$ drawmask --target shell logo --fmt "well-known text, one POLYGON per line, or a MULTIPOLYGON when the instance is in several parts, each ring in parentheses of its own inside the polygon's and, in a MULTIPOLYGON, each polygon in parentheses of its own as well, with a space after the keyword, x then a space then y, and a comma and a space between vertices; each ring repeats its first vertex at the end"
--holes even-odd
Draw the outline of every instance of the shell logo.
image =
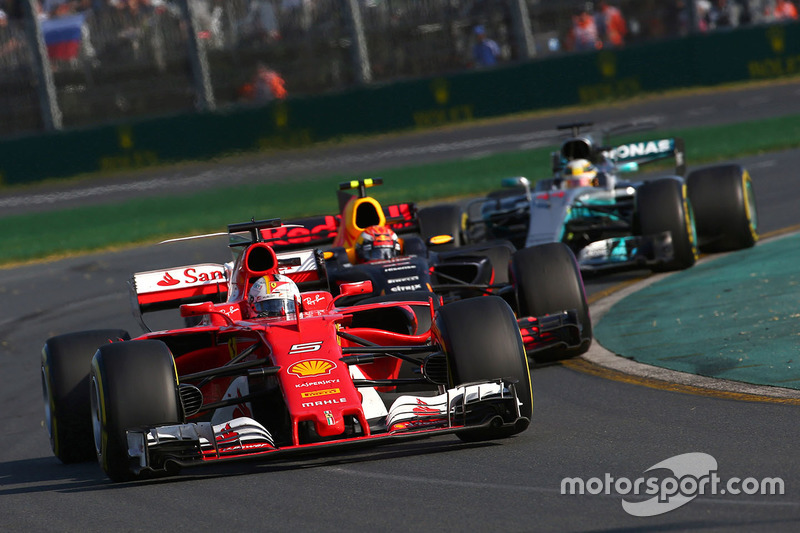
POLYGON ((287 371, 288 372, 302 378, 305 377, 325 375, 329 374, 332 369, 336 367, 335 363, 326 360, 318 359, 300 361, 290 366, 287 371))

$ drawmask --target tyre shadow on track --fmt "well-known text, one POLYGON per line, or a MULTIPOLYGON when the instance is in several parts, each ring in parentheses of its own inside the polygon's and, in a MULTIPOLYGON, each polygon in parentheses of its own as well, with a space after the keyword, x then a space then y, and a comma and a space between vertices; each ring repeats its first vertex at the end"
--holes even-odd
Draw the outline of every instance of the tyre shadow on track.
POLYGON ((307 455, 285 459, 272 460, 264 458, 184 469, 178 475, 154 477, 150 479, 133 482, 114 484, 105 475, 99 466, 94 462, 66 465, 62 464, 54 457, 49 457, 0 463, 0 471, 5 472, 0 478, 0 496, 52 492, 77 493, 137 486, 190 481, 195 480, 310 469, 388 460, 409 457, 453 452, 497 446, 509 440, 468 443, 460 441, 454 436, 427 438, 425 442, 408 441, 396 444, 378 445, 321 456, 307 455))

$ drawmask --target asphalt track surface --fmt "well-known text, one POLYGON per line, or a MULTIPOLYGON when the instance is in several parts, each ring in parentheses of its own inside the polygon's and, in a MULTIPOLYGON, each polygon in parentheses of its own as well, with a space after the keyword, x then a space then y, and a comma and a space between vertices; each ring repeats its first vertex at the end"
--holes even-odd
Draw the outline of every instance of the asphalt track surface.
MULTIPOLYGON (((448 436, 339 455, 284 462, 250 463, 184 471, 179 477, 148 482, 112 485, 95 464, 62 466, 51 454, 44 429, 39 372, 40 347, 49 335, 95 327, 123 327, 138 333, 124 286, 131 272, 200 261, 226 260, 224 242, 187 242, 168 248, 154 246, 85 256, 0 271, 0 401, 0 528, 9 531, 142 531, 146 530, 407 531, 568 531, 687 530, 796 531, 800 525, 800 465, 796 462, 797 404, 750 396, 750 400, 687 388, 672 390, 664 383, 632 379, 612 372, 590 372, 582 361, 533 368, 535 411, 531 428, 515 438, 493 443, 465 444, 448 436), (673 511, 656 516, 637 518, 623 511, 621 494, 561 495, 561 483, 564 477, 634 479, 653 475, 644 471, 667 458, 691 452, 703 452, 716 458, 720 478, 781 478, 785 484, 784 495, 706 494, 673 511)), ((800 153, 787 152, 746 159, 755 183, 762 233, 800 224, 796 176, 800 153)), ((597 295, 642 273, 586 281, 589 294, 597 295)), ((784 103, 797 106, 797 93, 784 103)), ((760 101, 770 101, 770 89, 760 101)), ((163 316, 165 327, 173 317, 163 316)))

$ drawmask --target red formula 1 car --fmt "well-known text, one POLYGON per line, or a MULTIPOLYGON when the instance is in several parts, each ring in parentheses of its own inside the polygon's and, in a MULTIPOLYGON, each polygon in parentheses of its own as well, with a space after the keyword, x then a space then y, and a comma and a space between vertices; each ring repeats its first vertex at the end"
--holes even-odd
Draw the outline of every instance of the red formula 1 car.
MULTIPOLYGON (((439 306, 433 297, 427 302, 392 301, 340 307, 329 291, 298 292, 290 276, 309 276, 302 259, 281 257, 261 237, 260 229, 281 226, 279 220, 231 225, 229 229, 235 238, 235 260, 223 269, 216 265, 197 265, 135 274, 134 283, 135 307, 141 311, 178 306, 183 317, 202 317, 198 326, 146 333, 133 339, 123 330, 98 330, 73 333, 47 339, 42 352, 42 377, 47 427, 55 455, 65 463, 97 458, 112 481, 128 481, 156 474, 173 473, 184 467, 241 459, 282 457, 295 453, 323 452, 330 449, 452 433, 465 440, 501 439, 524 431, 530 424, 533 401, 527 359, 515 317, 506 301, 494 296, 468 299, 439 306), (418 377, 398 378, 400 365, 415 365, 418 377), (424 329, 418 320, 420 306, 427 306, 430 326, 424 329), (221 303, 210 301, 220 294, 226 294, 221 303)), ((372 290, 368 281, 340 286, 341 297, 372 290)))

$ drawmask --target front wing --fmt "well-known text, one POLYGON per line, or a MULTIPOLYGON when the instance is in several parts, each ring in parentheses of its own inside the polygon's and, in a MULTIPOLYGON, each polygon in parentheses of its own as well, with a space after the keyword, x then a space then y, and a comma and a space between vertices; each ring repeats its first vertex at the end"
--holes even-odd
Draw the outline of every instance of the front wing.
POLYGON ((578 251, 576 255, 580 269, 584 273, 596 273, 626 270, 641 268, 650 268, 670 262, 674 257, 674 251, 671 232, 666 231, 658 234, 639 236, 630 236, 607 239, 593 242, 578 251))
POLYGON ((514 384, 507 380, 499 379, 495 381, 461 385, 435 397, 400 396, 393 404, 384 421, 362 429, 359 436, 329 441, 278 446, 267 429, 252 418, 241 417, 216 425, 209 422, 192 423, 127 430, 128 452, 131 470, 138 474, 148 470, 154 472, 226 461, 265 458, 276 458, 311 453, 320 453, 335 448, 380 444, 485 428, 526 427, 531 421, 520 415, 519 402, 514 384))
POLYGON ((541 317, 522 317, 517 320, 524 346, 529 356, 538 353, 572 349, 580 347, 584 341, 581 335, 582 326, 576 310, 569 310, 541 317))

